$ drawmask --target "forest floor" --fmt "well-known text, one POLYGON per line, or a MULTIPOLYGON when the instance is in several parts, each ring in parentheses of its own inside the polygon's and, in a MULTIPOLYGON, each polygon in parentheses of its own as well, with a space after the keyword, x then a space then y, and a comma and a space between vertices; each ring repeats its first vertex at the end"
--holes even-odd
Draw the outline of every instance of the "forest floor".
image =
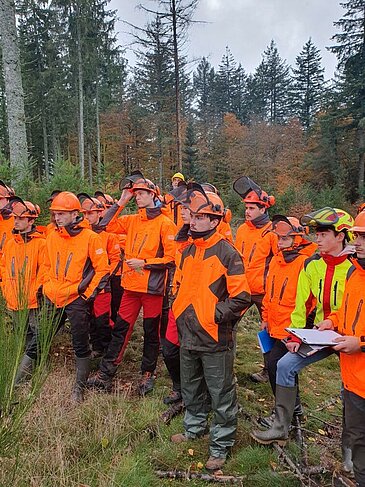
MULTIPOLYGON (((206 482, 195 480, 162 479, 157 477, 156 471, 182 471, 187 474, 206 473, 203 466, 208 456, 208 440, 204 439, 176 445, 170 442, 170 435, 182 431, 182 416, 178 416, 167 426, 158 418, 165 409, 162 399, 170 391, 170 382, 161 357, 159 361, 158 374, 154 391, 143 399, 136 394, 142 345, 141 327, 139 321, 120 368, 113 392, 109 394, 87 391, 84 404, 76 407, 70 404, 70 394, 74 377, 74 361, 68 333, 60 334, 54 341, 51 359, 51 369, 40 396, 26 418, 17 454, 12 458, 0 458, 0 485, 16 487, 144 487, 184 485, 203 486, 206 482)), ((291 468, 275 448, 263 447, 254 443, 249 434, 258 416, 270 414, 273 404, 272 394, 268 384, 253 384, 248 377, 261 366, 262 358, 257 342, 258 317, 251 309, 239 324, 236 369, 240 409, 237 441, 222 473, 242 478, 238 485, 261 487, 293 487, 301 485, 330 486, 332 471, 340 468, 340 443, 341 421, 340 380, 338 359, 335 355, 307 368, 300 378, 301 395, 306 414, 302 429, 304 448, 299 446, 295 432, 284 450, 286 457, 294 462, 291 468), (323 468, 325 472, 320 475, 300 478, 295 468, 302 469, 303 465, 323 468)))

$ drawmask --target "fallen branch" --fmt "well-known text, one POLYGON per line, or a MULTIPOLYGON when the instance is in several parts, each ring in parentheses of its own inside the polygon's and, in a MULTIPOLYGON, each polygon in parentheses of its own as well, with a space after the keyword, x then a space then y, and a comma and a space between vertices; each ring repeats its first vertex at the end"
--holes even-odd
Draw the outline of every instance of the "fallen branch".
POLYGON ((198 473, 182 471, 175 470, 167 471, 163 471, 159 470, 155 472, 159 478, 163 478, 183 480, 199 480, 211 483, 218 483, 235 484, 243 486, 243 481, 247 480, 247 476, 242 476, 238 477, 229 475, 218 475, 202 473, 198 473))
POLYGON ((337 429, 342 429, 342 426, 336 425, 327 421, 324 420, 317 416, 312 413, 308 413, 307 417, 308 416, 311 417, 323 423, 332 428, 337 429))
POLYGON ((327 408, 329 406, 336 404, 339 398, 338 396, 331 398, 325 401, 316 408, 315 407, 314 411, 318 412, 323 410, 327 408))

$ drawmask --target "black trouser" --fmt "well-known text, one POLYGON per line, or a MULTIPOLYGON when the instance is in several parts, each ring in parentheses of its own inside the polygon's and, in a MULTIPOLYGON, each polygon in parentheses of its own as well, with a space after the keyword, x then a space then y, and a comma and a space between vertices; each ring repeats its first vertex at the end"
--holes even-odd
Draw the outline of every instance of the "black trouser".
POLYGON ((161 338, 162 352, 165 364, 173 384, 173 390, 181 393, 180 365, 180 346, 175 344, 174 344, 165 338, 161 338))
POLYGON ((349 439, 352 452, 352 456, 355 478, 358 486, 365 487, 365 398, 361 397, 356 394, 345 389, 344 392, 344 405, 345 421, 347 433, 349 439))
POLYGON ((111 302, 111 320, 115 323, 117 318, 118 312, 120 305, 124 289, 121 285, 121 276, 119 275, 113 275, 110 277, 111 297, 112 295, 111 302))
MULTIPOLYGON (((51 301, 46 298, 44 304, 47 308, 47 312, 51 320, 52 318, 57 329, 56 334, 64 322, 64 318, 63 314, 65 314, 70 322, 71 328, 72 344, 76 357, 81 358, 85 358, 90 356, 89 334, 90 328, 90 305, 85 300, 79 297, 67 305, 63 308, 56 308, 51 301)), ((36 333, 27 348, 27 355, 31 358, 36 360, 39 346, 38 343, 38 336, 36 333)))

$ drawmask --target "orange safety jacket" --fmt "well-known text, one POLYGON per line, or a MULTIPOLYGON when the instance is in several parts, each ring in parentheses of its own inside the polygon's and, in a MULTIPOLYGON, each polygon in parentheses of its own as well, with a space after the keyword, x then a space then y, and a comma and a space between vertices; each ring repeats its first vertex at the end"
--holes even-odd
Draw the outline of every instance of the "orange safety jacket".
POLYGON ((86 299, 92 298, 105 287, 109 278, 109 268, 107 255, 99 235, 89 229, 89 225, 79 218, 71 226, 57 228, 46 237, 46 252, 45 256, 46 274, 46 279, 43 286, 43 293, 58 307, 63 307, 70 303, 80 296, 86 299))
POLYGON ((12 232, 14 228, 14 218, 13 216, 9 216, 3 211, 4 209, 0 212, 0 258, 3 253, 4 246, 7 239, 12 236, 12 232))
MULTIPOLYGON (((334 327, 339 333, 343 335, 360 337, 365 335, 365 270, 356 259, 352 260, 353 265, 348 271, 347 276, 342 304, 339 310, 335 313, 331 313, 328 317, 333 323, 334 327)), ((340 353, 340 361, 342 380, 345 388, 365 399, 365 353, 360 351, 352 354, 340 353)))
MULTIPOLYGON (((266 292, 263 299, 262 321, 268 322, 268 329, 269 333, 273 338, 280 339, 286 338, 288 334, 284 329, 291 326, 291 315, 295 307, 298 278, 306 259, 316 251, 317 245, 302 238, 300 245, 290 250, 279 251, 272 259, 270 263, 266 284, 266 292)), ((307 315, 314 308, 315 302, 314 300, 307 311, 307 315)))
POLYGON ((238 250, 243 256, 244 265, 247 279, 252 295, 265 294, 266 279, 270 262, 274 254, 277 253, 277 237, 274 233, 269 231, 271 227, 271 222, 269 222, 261 228, 255 227, 251 222, 247 221, 238 228, 236 236, 235 245, 238 250))
POLYGON ((31 232, 23 234, 15 233, 8 238, 4 248, 4 252, 0 264, 1 286, 8 310, 30 309, 38 308, 37 297, 37 292, 43 283, 45 271, 44 263, 45 247, 45 239, 43 235, 34 228, 31 232))
POLYGON ((186 349, 207 352, 222 351, 232 347, 234 343, 233 328, 251 302, 250 293, 245 274, 242 258, 234 247, 216 231, 205 238, 197 238, 184 249, 180 264, 181 280, 177 295, 172 307, 178 328, 180 345, 186 349))
POLYGON ((97 225, 93 225, 92 230, 96 232, 101 238, 102 243, 103 247, 106 251, 110 268, 110 274, 114 274, 119 271, 121 262, 121 252, 120 248, 119 239, 117 235, 112 233, 107 232, 100 229, 97 225))
POLYGON ((222 236, 230 242, 233 243, 233 239, 232 232, 230 224, 222 219, 218 225, 217 230, 222 236))
POLYGON ((123 264, 121 286, 127 290, 158 295, 164 295, 168 268, 174 267, 174 263, 176 252, 176 244, 175 240, 176 228, 172 221, 162 213, 160 208, 139 209, 137 214, 124 215, 119 218, 117 216, 123 208, 115 204, 109 209, 104 221, 109 221, 106 227, 106 231, 118 234, 126 234, 125 257, 123 264), (142 269, 132 270, 125 261, 132 258, 143 259, 145 263, 142 269))
POLYGON ((184 225, 184 223, 181 216, 181 204, 178 203, 174 201, 174 197, 171 194, 167 193, 164 197, 164 204, 161 209, 163 214, 167 216, 170 220, 174 222, 178 229, 179 228, 184 225))

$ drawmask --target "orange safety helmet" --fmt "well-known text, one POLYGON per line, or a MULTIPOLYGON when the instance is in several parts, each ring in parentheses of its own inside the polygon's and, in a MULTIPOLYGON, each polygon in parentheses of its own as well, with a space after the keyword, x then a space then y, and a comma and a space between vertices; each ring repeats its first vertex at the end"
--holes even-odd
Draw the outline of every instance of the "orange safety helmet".
POLYGON ((158 191, 156 185, 150 180, 145 178, 141 178, 136 181, 132 184, 131 191, 133 192, 137 190, 145 190, 151 192, 156 196, 158 196, 158 191))
POLYGON ((56 195, 51 204, 50 209, 52 211, 69 211, 67 212, 76 211, 81 211, 81 204, 79 200, 75 194, 71 192, 65 191, 56 195))
POLYGON ((364 211, 365 209, 365 203, 362 203, 362 204, 358 206, 357 210, 357 214, 358 214, 364 211))
POLYGON ((280 236, 284 237, 289 236, 299 236, 297 235, 303 236, 309 233, 309 228, 301 225, 299 219, 292 217, 287 217, 283 215, 274 215, 272 219, 272 230, 270 230, 280 236))
POLYGON ((269 208, 275 204, 275 197, 270 195, 266 192, 261 189, 253 180, 246 176, 242 176, 233 183, 233 188, 236 193, 242 198, 243 202, 247 203, 256 204, 260 205, 266 208, 269 208))
POLYGON ((105 208, 109 208, 110 207, 114 204, 114 200, 112 196, 108 194, 104 193, 100 191, 96 191, 94 194, 94 197, 99 201, 104 204, 105 208))
POLYGON ((27 217, 28 218, 37 218, 40 213, 40 207, 36 204, 31 203, 33 202, 23 200, 19 197, 11 197, 9 200, 9 204, 11 208, 11 212, 12 216, 23 218, 27 217))
POLYGON ((365 233, 365 212, 363 211, 361 211, 356 217, 354 221, 354 225, 350 230, 351 232, 364 233, 365 233))
POLYGON ((0 198, 10 198, 16 195, 14 189, 8 186, 1 180, 0 181, 0 198))
POLYGON ((197 183, 193 183, 193 187, 188 193, 188 198, 184 205, 189 208, 190 211, 195 214, 207 214, 222 217, 224 216, 224 206, 222 201, 220 197, 216 194, 212 192, 205 192, 201 186, 197 183))
POLYGON ((86 193, 79 193, 77 196, 81 204, 81 212, 101 211, 105 210, 105 206, 103 202, 100 201, 96 198, 94 198, 90 196, 86 193))

